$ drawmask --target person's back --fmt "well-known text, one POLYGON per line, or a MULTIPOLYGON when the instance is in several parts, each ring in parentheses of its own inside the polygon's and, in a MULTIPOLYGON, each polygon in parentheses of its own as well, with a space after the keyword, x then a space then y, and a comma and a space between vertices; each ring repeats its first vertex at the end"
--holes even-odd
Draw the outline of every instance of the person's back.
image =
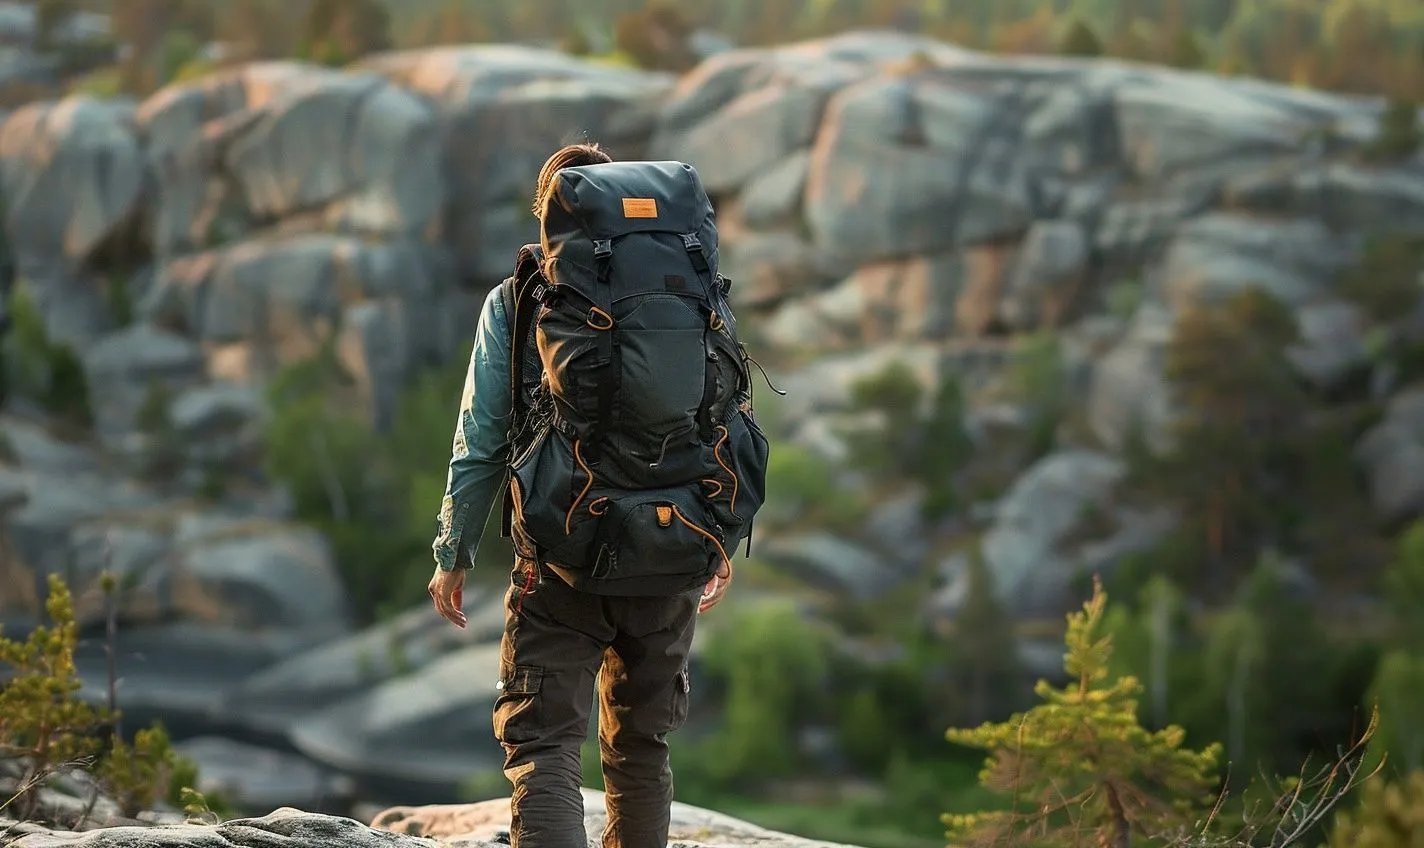
POLYGON ((513 785, 511 843, 526 848, 585 846, 581 757, 595 692, 600 700, 598 734, 610 818, 602 840, 607 848, 662 848, 666 845, 673 786, 666 737, 688 717, 688 657, 698 614, 719 602, 732 576, 731 552, 744 537, 764 495, 767 444, 752 419, 746 359, 716 266, 716 222, 694 169, 681 163, 615 163, 595 145, 571 145, 551 155, 540 174, 533 207, 541 223, 541 243, 521 249, 515 273, 488 296, 480 316, 434 548, 437 567, 429 589, 438 612, 463 627, 459 591, 501 482, 507 478, 503 528, 517 551, 505 600, 506 623, 492 724, 506 752, 505 773, 513 785))

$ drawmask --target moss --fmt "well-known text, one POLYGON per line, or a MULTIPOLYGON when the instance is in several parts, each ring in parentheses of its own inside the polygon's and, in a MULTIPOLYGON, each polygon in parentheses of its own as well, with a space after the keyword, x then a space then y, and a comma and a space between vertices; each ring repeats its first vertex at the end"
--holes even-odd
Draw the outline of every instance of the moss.
POLYGON ((1420 128, 1418 119, 1419 105, 1412 100, 1394 97, 1380 114, 1377 134, 1374 140, 1362 149, 1362 154, 1366 161, 1378 163, 1404 159, 1413 155, 1424 142, 1424 131, 1420 128))

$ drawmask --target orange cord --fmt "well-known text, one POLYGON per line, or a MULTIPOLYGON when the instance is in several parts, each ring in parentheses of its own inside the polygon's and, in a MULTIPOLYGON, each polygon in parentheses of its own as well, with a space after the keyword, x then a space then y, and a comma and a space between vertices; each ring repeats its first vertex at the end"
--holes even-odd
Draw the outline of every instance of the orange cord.
POLYGON ((586 475, 586 482, 582 490, 572 503, 567 511, 564 527, 566 536, 571 533, 572 516, 593 485, 593 474, 583 459, 581 452, 581 443, 576 439, 573 444, 575 460, 586 475))
POLYGON ((730 572, 732 567, 731 560, 720 541, 712 534, 688 519, 684 515, 676 506, 672 506, 673 513, 682 523, 690 529, 709 540, 714 544, 722 560, 727 566, 730 572))
POLYGON ((736 474, 722 458, 721 453, 721 447, 729 440, 729 430, 724 426, 719 425, 717 429, 721 432, 722 436, 714 446, 714 456, 720 467, 728 474, 732 481, 732 493, 730 499, 730 509, 734 516, 736 512, 735 505, 739 487, 739 481, 736 474))

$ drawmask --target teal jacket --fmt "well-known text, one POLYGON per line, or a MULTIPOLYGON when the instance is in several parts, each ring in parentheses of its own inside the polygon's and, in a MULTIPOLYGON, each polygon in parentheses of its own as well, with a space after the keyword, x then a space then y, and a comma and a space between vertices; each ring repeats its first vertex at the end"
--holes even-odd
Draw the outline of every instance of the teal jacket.
POLYGON ((439 569, 471 568, 489 515, 506 479, 511 408, 509 376, 511 337, 500 288, 494 287, 485 300, 479 318, 456 424, 446 486, 438 514, 438 530, 432 548, 439 569))

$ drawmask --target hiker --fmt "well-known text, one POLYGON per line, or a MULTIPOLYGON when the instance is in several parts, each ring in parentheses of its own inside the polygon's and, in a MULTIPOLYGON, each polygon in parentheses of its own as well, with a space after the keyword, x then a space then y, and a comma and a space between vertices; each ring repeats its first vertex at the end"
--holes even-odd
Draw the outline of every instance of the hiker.
POLYGON ((768 444, 753 417, 748 363, 727 298, 730 281, 718 274, 716 216, 694 168, 679 162, 614 162, 597 144, 567 145, 548 158, 538 177, 532 210, 540 222, 540 242, 520 249, 514 272, 484 300, 463 394, 434 550, 437 567, 428 589, 437 612, 462 628, 461 589, 498 493, 503 492, 501 535, 511 539, 516 554, 508 588, 493 724, 512 786, 512 848, 586 848, 581 760, 596 689, 598 732, 608 818, 604 848, 666 848, 673 788, 666 737, 688 717, 688 657, 698 615, 721 601, 733 577, 732 554, 751 533, 751 519, 763 501, 768 444))

